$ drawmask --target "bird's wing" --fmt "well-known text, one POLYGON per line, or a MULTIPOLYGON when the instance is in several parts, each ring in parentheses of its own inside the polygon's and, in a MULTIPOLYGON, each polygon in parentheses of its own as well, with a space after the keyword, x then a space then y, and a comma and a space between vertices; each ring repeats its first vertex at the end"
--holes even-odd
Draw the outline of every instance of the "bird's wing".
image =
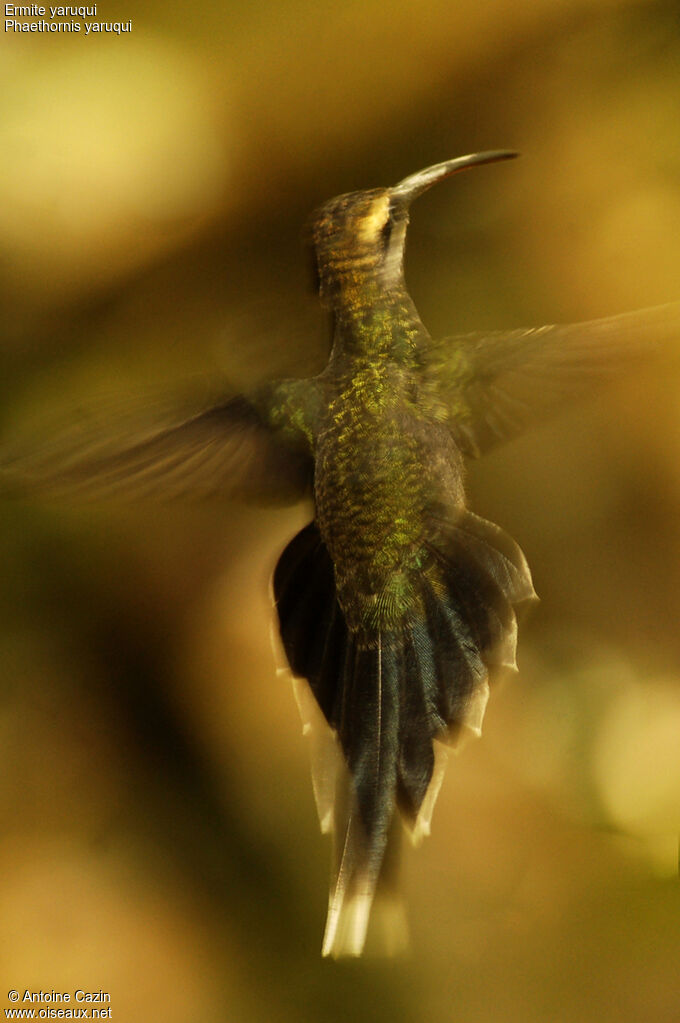
POLYGON ((102 496, 118 493, 167 497, 184 496, 200 498, 219 495, 272 504, 292 502, 303 496, 310 487, 313 469, 311 451, 302 434, 291 426, 285 399, 290 397, 280 384, 278 398, 285 400, 277 418, 272 404, 274 389, 253 398, 241 395, 230 397, 189 415, 155 412, 152 404, 131 414, 129 408, 72 415, 67 429, 52 430, 44 441, 32 440, 24 451, 6 450, 0 453, 0 479, 4 486, 42 492, 102 496))
POLYGON ((427 354, 427 376, 448 407, 456 439, 467 454, 477 457, 500 442, 513 438, 533 423, 547 418, 569 401, 587 393, 599 385, 641 365, 657 352, 680 344, 680 302, 575 324, 461 335, 434 341, 427 354))

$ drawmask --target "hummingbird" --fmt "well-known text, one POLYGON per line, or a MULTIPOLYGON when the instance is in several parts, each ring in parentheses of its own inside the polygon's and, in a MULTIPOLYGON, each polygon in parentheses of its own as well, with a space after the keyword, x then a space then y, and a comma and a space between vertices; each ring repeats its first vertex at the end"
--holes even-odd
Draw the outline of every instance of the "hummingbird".
POLYGON ((464 460, 475 458, 556 410, 565 402, 631 367, 680 333, 680 303, 572 325, 460 334, 433 340, 421 320, 404 281, 404 254, 411 203, 428 189, 461 171, 517 157, 514 151, 496 150, 450 159, 410 175, 392 187, 350 192, 324 203, 311 218, 309 230, 320 302, 330 312, 332 345, 326 368, 316 377, 270 381, 246 394, 230 394, 196 414, 142 434, 121 447, 86 448, 54 461, 50 452, 38 475, 63 485, 227 496, 268 503, 313 502, 313 519, 289 541, 273 573, 273 593, 281 643, 304 704, 311 701, 327 733, 315 765, 314 786, 322 829, 333 833, 334 847, 323 955, 361 955, 372 913, 386 946, 399 947, 406 930, 395 884, 402 830, 416 840, 428 833, 447 746, 480 732, 490 687, 502 673, 516 670, 517 611, 535 598, 530 570, 520 547, 505 531, 467 508, 464 460))

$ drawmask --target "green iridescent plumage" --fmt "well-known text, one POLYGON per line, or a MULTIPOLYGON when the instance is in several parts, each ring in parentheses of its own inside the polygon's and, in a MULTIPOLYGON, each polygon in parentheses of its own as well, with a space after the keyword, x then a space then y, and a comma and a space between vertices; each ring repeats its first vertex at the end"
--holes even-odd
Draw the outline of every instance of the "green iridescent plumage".
POLYGON ((463 456, 476 456, 578 395, 679 337, 680 311, 678 304, 570 326, 430 338, 405 288, 403 262, 409 203, 427 188, 462 169, 516 155, 502 151, 459 158, 414 174, 392 188, 353 193, 329 201, 313 217, 310 226, 321 301, 332 312, 333 344, 327 368, 313 379, 277 381, 246 395, 231 396, 194 415, 132 431, 128 439, 76 433, 70 447, 58 438, 32 458, 3 463, 3 477, 42 487, 229 495, 271 503, 313 497, 315 519, 287 544, 273 575, 281 640, 294 676, 306 681, 330 729, 329 757, 318 761, 315 788, 323 828, 334 831, 335 849, 324 954, 360 954, 372 909, 382 918, 384 945, 397 948, 402 930, 393 881, 400 815, 416 837, 427 832, 441 774, 435 756, 435 741, 454 741, 463 729, 479 734, 490 683, 500 670, 515 667, 516 605, 534 596, 530 573, 520 549, 501 529, 469 512, 465 502, 463 456))

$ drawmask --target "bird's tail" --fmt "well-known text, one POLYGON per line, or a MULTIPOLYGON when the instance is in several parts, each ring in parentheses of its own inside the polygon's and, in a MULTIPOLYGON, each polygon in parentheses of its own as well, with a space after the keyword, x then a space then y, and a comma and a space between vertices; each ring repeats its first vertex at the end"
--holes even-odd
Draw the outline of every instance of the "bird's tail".
POLYGON ((398 857, 399 822, 394 812, 397 807, 415 839, 429 832, 429 822, 442 774, 435 762, 434 740, 454 741, 464 729, 479 735, 491 680, 502 667, 515 668, 516 626, 515 605, 534 596, 530 573, 521 549, 500 528, 466 511, 454 524, 439 532, 437 543, 427 547, 425 562, 414 584, 416 597, 411 613, 397 628, 350 631, 337 598, 332 561, 314 523, 309 524, 286 546, 274 573, 274 591, 283 645, 294 676, 307 680, 316 701, 332 731, 339 769, 333 767, 333 750, 317 748, 315 790, 322 828, 334 832, 335 853, 323 954, 358 955, 363 951, 369 915, 380 918, 383 948, 396 951, 405 937, 405 925, 394 882, 398 857))

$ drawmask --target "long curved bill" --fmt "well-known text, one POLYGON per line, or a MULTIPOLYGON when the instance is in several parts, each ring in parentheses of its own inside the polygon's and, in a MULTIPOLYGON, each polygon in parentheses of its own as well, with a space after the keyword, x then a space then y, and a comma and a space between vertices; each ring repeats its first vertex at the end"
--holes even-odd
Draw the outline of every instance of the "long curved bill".
POLYGON ((507 150, 496 150, 462 156, 440 163, 419 171, 409 176, 390 189, 390 197, 406 206, 432 186, 454 174, 472 167, 504 160, 516 158, 520 153, 507 150))

